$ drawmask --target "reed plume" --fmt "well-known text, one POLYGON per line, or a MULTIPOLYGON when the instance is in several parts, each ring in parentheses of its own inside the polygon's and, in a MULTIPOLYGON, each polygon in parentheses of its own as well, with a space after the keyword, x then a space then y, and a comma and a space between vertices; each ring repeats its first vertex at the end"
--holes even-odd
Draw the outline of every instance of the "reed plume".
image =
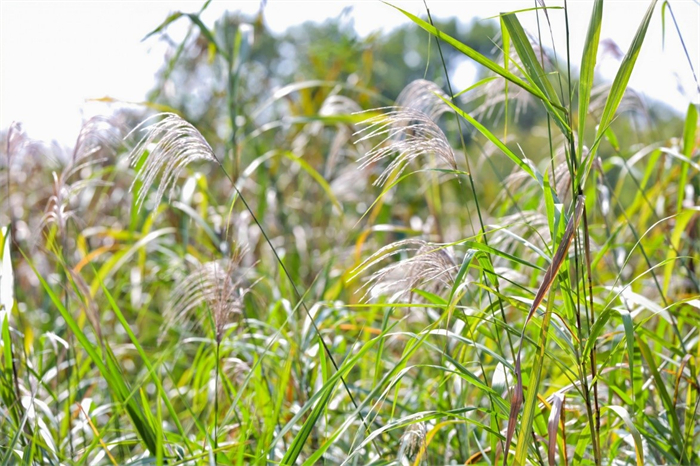
POLYGON ((141 183, 138 191, 136 203, 140 211, 151 187, 160 173, 161 178, 154 201, 154 206, 158 206, 167 190, 171 200, 175 192, 175 182, 188 164, 201 160, 219 163, 210 145, 195 127, 174 113, 161 113, 153 116, 145 120, 128 134, 131 134, 140 129, 146 132, 130 153, 129 158, 132 167, 137 167, 144 151, 148 151, 146 159, 138 170, 137 175, 131 186, 132 192, 138 181, 141 183), (160 117, 164 118, 147 128, 143 128, 147 121, 160 117))
POLYGON ((427 428, 424 422, 417 422, 409 426, 401 437, 398 459, 398 463, 402 466, 407 466, 415 464, 416 461, 420 461, 419 457, 423 454, 426 448, 426 442, 427 428))
POLYGON ((384 113, 361 122, 368 126, 354 133, 358 138, 354 143, 359 144, 374 138, 383 138, 360 159, 360 170, 364 169, 385 159, 393 159, 374 182, 375 187, 383 185, 391 175, 399 176, 411 162, 423 156, 433 156, 451 169, 457 170, 455 154, 447 138, 437 122, 441 115, 450 110, 449 106, 442 100, 448 96, 433 82, 421 79, 412 82, 402 90, 394 106, 375 109, 369 111, 387 111, 384 113))
POLYGON ((68 221, 77 218, 75 209, 70 207, 78 201, 81 194, 85 189, 109 185, 105 180, 90 177, 94 168, 99 165, 108 161, 109 157, 115 154, 121 144, 123 131, 116 120, 101 116, 95 116, 85 122, 80 131, 73 149, 67 157, 67 162, 64 168, 59 172, 53 171, 53 192, 48 200, 44 215, 40 224, 42 228, 49 224, 55 224, 59 227, 60 231, 64 231, 68 221))
POLYGON ((413 289, 427 285, 426 290, 435 293, 452 286, 457 265, 453 257, 444 246, 417 239, 408 239, 392 243, 380 249, 358 266, 352 274, 355 276, 381 262, 399 254, 412 254, 411 256, 383 267, 372 274, 365 285, 366 291, 364 298, 370 297, 375 298, 381 295, 388 295, 390 303, 412 298, 413 289))
MULTIPOLYGON (((221 342, 226 326, 231 323, 233 318, 241 313, 245 296, 249 292, 249 287, 245 285, 245 279, 240 269, 242 255, 240 251, 236 251, 231 258, 204 263, 177 283, 171 296, 164 315, 165 327, 161 335, 165 335, 168 329, 187 320, 197 310, 204 304, 208 309, 217 343, 221 342)), ((200 324, 208 316, 201 316, 199 320, 200 324)))
POLYGON ((445 135, 438 125, 425 113, 416 109, 401 107, 389 107, 389 112, 370 118, 364 121, 368 126, 354 134, 361 137, 355 142, 360 142, 377 137, 384 138, 360 159, 360 170, 386 159, 392 159, 374 182, 374 186, 382 186, 391 175, 399 176, 411 162, 421 157, 433 155, 450 168, 456 170, 457 166, 455 154, 445 135))

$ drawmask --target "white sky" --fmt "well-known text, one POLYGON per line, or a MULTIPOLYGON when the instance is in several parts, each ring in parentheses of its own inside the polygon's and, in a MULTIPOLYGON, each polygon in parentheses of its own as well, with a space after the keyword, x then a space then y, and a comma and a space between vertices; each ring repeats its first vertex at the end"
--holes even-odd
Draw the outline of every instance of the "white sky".
MULTIPOLYGON (((12 121, 21 121, 30 137, 69 144, 73 142, 84 118, 100 111, 100 105, 85 100, 107 96, 126 101, 142 101, 154 82, 154 75, 161 65, 166 47, 155 37, 141 43, 142 38, 159 24, 171 11, 195 12, 202 6, 202 1, 118 1, 104 0, 82 1, 23 1, 0 0, 0 129, 7 128, 12 121)), ((669 14, 666 19, 666 47, 662 52, 660 0, 629 85, 650 97, 664 101, 683 112, 690 100, 700 101, 688 63, 669 14), (678 91, 678 81, 685 87, 686 97, 678 91)), ((378 30, 386 31, 411 21, 392 8, 376 0, 354 1, 269 0, 265 8, 265 21, 275 33, 306 20, 320 21, 338 16, 347 8, 357 31, 363 35, 378 30)), ((609 0, 605 3, 601 39, 611 38, 626 52, 650 0, 609 0)), ((533 7, 533 0, 473 0, 449 1, 427 0, 434 19, 456 16, 466 23, 473 17, 490 17, 502 12, 533 7)), ((700 7, 695 0, 672 0, 671 4, 677 19, 696 72, 700 72, 700 7)), ((570 0, 569 11, 572 62, 579 63, 592 5, 592 0, 570 0)), ((202 17, 208 27, 227 10, 253 13, 259 11, 260 1, 232 1, 214 0, 202 17)), ((565 53, 563 10, 550 10, 558 53, 565 53)), ((452 77, 456 88, 468 86, 473 81, 474 67, 464 66, 452 77)), ((423 1, 395 1, 391 2, 417 15, 424 14, 423 1)), ((608 59, 599 62, 602 76, 612 80, 618 66, 618 62, 608 59)), ((537 33, 535 12, 518 14, 526 30, 537 33)), ((174 35, 183 34, 188 22, 182 18, 168 29, 174 35)), ((547 6, 562 5, 563 1, 546 0, 547 6)))

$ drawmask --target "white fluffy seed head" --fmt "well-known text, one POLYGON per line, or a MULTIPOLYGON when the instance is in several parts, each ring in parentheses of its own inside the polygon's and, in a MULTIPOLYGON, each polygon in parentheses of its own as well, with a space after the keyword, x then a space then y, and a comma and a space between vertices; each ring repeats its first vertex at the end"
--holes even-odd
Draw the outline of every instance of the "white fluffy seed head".
POLYGON ((443 99, 448 99, 448 97, 438 85, 431 81, 421 79, 413 81, 406 86, 399 95, 396 101, 396 106, 420 111, 428 116, 432 121, 437 122, 442 114, 450 111, 450 108, 443 99))
POLYGON ((365 291, 364 298, 374 298, 383 295, 389 296, 389 302, 399 302, 406 299, 410 299, 415 288, 422 287, 431 292, 438 292, 453 285, 456 271, 458 267, 452 256, 443 245, 431 243, 418 239, 408 239, 392 243, 382 248, 368 258, 353 271, 354 277, 377 264, 399 254, 409 254, 409 257, 385 266, 373 273, 363 287, 365 291))
POLYGON ((425 448, 425 444, 427 432, 427 428, 424 422, 418 422, 408 426, 401 438, 400 447, 398 457, 398 461, 400 465, 413 465, 417 458, 425 448))
MULTIPOLYGON (((176 324, 186 322, 196 310, 204 306, 211 315, 216 341, 220 342, 223 336, 226 325, 230 323, 234 317, 242 312, 244 299, 249 290, 240 269, 241 253, 236 251, 232 258, 204 263, 183 279, 179 281, 172 294, 165 310, 163 335, 176 324)), ((208 320, 206 315, 198 320, 208 320)))
POLYGON ((139 129, 144 130, 145 134, 130 153, 129 158, 132 167, 136 167, 144 151, 148 150, 148 155, 139 170, 130 190, 134 190, 137 180, 141 182, 137 197, 137 207, 141 208, 151 187, 156 182, 157 176, 161 174, 155 201, 156 207, 160 202, 165 192, 169 190, 169 199, 174 195, 176 181, 187 165, 193 162, 202 160, 219 163, 210 145, 195 127, 174 113, 162 113, 149 118, 136 127, 130 134, 139 129), (160 121, 143 129, 143 126, 148 120, 163 117, 160 121))
POLYGON ((388 112, 368 119, 363 122, 367 127, 354 134, 361 137, 355 142, 358 143, 373 138, 381 138, 380 142, 376 145, 360 159, 360 170, 386 159, 392 159, 378 177, 373 185, 382 186, 392 174, 399 176, 411 162, 422 157, 434 156, 437 161, 441 162, 452 169, 457 169, 456 158, 454 152, 441 128, 423 111, 408 107, 387 107, 388 112))

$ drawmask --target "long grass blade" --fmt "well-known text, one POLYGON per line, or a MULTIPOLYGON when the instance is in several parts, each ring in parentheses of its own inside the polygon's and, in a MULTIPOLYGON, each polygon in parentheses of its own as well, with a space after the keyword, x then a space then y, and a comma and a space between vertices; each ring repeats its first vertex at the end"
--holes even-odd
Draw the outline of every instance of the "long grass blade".
POLYGON ((577 155, 580 164, 580 158, 582 157, 586 124, 591 94, 593 88, 596 63, 602 23, 603 5, 603 0, 596 0, 593 6, 581 62, 581 67, 579 79, 578 125, 578 138, 577 155))
MULTIPOLYGON (((567 255, 574 238, 574 234, 581 219, 585 200, 585 196, 579 196, 576 205, 575 210, 567 225, 564 235, 540 286, 525 320, 521 334, 519 347, 515 362, 516 385, 513 392, 506 436, 506 442, 504 450, 504 465, 507 464, 508 451, 514 435, 519 411, 523 401, 523 388, 521 362, 521 355, 524 341, 525 329, 551 287, 567 255)), ((527 425, 523 435, 523 442, 519 442, 518 448, 527 448, 525 435, 529 435, 529 430, 534 414, 531 406, 528 419, 523 419, 523 424, 527 425)), ((528 390, 536 393, 537 385, 531 385, 528 390)), ((536 396, 529 397, 530 405, 534 404, 536 396)), ((541 369, 541 365, 533 366, 533 370, 541 369)), ((545 331, 542 337, 546 337, 545 331)))
POLYGON ((595 141, 591 148, 584 168, 577 173, 576 186, 584 187, 589 173, 593 165, 593 161, 603 135, 613 120, 616 112, 619 107, 626 90, 630 78, 633 71, 647 32, 657 0, 652 0, 629 48, 623 59, 612 85, 599 122, 595 141))

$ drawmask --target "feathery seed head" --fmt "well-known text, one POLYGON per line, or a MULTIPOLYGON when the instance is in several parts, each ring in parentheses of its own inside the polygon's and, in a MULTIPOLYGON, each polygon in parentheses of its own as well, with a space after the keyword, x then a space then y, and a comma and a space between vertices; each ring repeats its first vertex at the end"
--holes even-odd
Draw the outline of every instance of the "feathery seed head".
POLYGON ((419 422, 409 425, 401 438, 400 448, 398 456, 398 462, 402 465, 412 465, 425 447, 425 441, 427 433, 427 428, 424 422, 419 422))
POLYGON ((412 290, 420 286, 427 286, 426 291, 438 292, 447 287, 451 287, 454 281, 454 276, 458 267, 451 254, 443 246, 417 239, 409 239, 396 242, 382 248, 364 261, 354 272, 354 276, 380 262, 400 253, 413 252, 412 256, 386 266, 372 274, 363 288, 367 288, 365 295, 373 298, 382 295, 391 294, 389 300, 394 302, 412 298, 412 290))
POLYGON ((174 113, 164 113, 150 117, 132 130, 130 134, 141 128, 149 120, 160 117, 165 117, 155 124, 143 129, 146 133, 132 150, 129 156, 130 162, 133 167, 137 165, 144 151, 149 150, 146 160, 140 168, 130 189, 132 190, 138 180, 142 183, 138 191, 137 204, 140 210, 151 187, 156 181, 157 176, 161 173, 161 180, 156 194, 155 205, 159 204, 165 192, 169 189, 169 199, 174 195, 176 180, 188 164, 201 160, 219 163, 210 145, 195 127, 174 113))
POLYGON ((89 174, 94 166, 106 161, 110 154, 114 154, 121 143, 122 133, 120 126, 111 119, 101 116, 96 116, 91 118, 84 123, 78 136, 74 147, 67 160, 67 164, 60 173, 53 172, 53 193, 49 198, 45 213, 40 223, 41 228, 51 223, 56 224, 62 232, 65 228, 68 220, 78 218, 71 208, 86 188, 109 185, 109 183, 101 179, 91 178, 89 174))
POLYGON ((346 115, 361 112, 362 110, 358 103, 346 96, 335 94, 328 96, 324 101, 319 111, 319 115, 323 116, 346 115))
POLYGON ((432 120, 437 122, 441 115, 451 110, 450 107, 441 98, 449 99, 448 97, 438 85, 431 81, 421 79, 411 81, 401 92, 396 101, 396 106, 402 108, 408 108, 420 111, 425 114, 432 120))
MULTIPOLYGON (((241 313, 245 296, 249 290, 239 269, 242 255, 238 250, 231 259, 203 263, 194 272, 182 279, 174 289, 164 315, 165 327, 163 334, 175 324, 186 320, 190 314, 197 310, 201 305, 205 305, 209 313, 217 342, 221 341, 226 326, 234 316, 241 313)), ((200 320, 207 320, 204 315, 200 320)))
POLYGON ((361 136, 357 143, 376 137, 383 137, 382 141, 376 145, 360 159, 360 170, 385 159, 393 158, 374 183, 375 187, 383 185, 392 174, 400 175, 411 161, 423 156, 434 155, 437 159, 453 169, 457 169, 455 154, 445 135, 438 125, 425 113, 417 109, 402 107, 389 107, 387 113, 370 118, 364 121, 368 126, 354 134, 361 136))

